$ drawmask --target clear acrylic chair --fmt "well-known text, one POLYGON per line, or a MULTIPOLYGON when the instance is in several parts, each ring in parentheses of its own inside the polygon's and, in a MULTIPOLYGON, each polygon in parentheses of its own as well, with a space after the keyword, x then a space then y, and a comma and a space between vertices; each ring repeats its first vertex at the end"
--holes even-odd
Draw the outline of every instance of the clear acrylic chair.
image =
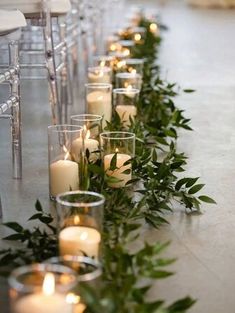
POLYGON ((71 9, 70 0, 0 0, 0 9, 17 9, 24 13, 28 25, 26 29, 25 29, 20 48, 20 55, 29 55, 31 60, 33 55, 37 57, 42 54, 43 58, 42 63, 32 62, 21 62, 21 68, 29 70, 34 69, 39 70, 43 68, 47 69, 47 74, 49 89, 49 101, 51 109, 52 123, 55 124, 67 122, 67 115, 68 105, 72 103, 72 91, 68 63, 68 52, 66 38, 66 18, 71 9), (39 32, 44 35, 40 37, 39 32), (40 42, 36 42, 38 38, 40 42), (27 39, 25 43, 25 38, 27 39))
POLYGON ((9 52, 9 65, 4 71, 0 73, 0 84, 8 83, 10 86, 10 93, 6 96, 6 100, 0 101, 0 118, 5 118, 10 119, 11 123, 12 158, 13 178, 18 179, 22 178, 22 171, 21 126, 20 92, 20 80, 19 57, 19 50, 18 46, 20 37, 20 28, 26 26, 26 22, 23 14, 19 11, 12 11, 0 10, 0 46, 4 47, 7 43, 9 52))

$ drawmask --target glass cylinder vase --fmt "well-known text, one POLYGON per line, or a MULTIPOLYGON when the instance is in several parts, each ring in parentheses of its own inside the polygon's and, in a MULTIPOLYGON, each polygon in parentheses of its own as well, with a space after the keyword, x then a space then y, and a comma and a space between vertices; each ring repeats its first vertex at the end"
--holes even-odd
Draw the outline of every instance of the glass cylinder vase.
POLYGON ((118 88, 113 90, 113 99, 114 107, 119 116, 124 127, 129 127, 131 123, 131 119, 134 120, 134 119, 137 114, 137 107, 136 107, 138 100, 140 91, 131 87, 129 88, 118 88))
POLYGON ((133 88, 137 89, 141 89, 142 85, 142 77, 139 73, 131 72, 132 73, 126 72, 122 72, 124 73, 117 73, 116 76, 116 88, 127 88, 131 86, 133 88))
POLYGON ((53 201, 57 194, 67 191, 72 190, 78 190, 79 186, 79 167, 76 161, 73 156, 72 149, 73 142, 78 139, 82 140, 82 127, 75 125, 54 125, 48 127, 48 147, 49 169, 49 183, 50 197, 53 201))
POLYGON ((56 313, 60 312, 69 313, 73 312, 74 306, 68 299, 68 294, 77 284, 77 276, 75 271, 70 268, 63 265, 49 264, 32 264, 34 265, 24 266, 18 268, 12 272, 9 278, 10 294, 10 300, 11 308, 13 313, 56 313))
POLYGON ((89 67, 88 70, 88 83, 106 83, 110 84, 112 81, 112 71, 110 67, 102 66, 97 66, 93 67, 89 67))
POLYGON ((103 117, 102 127, 106 127, 106 121, 110 122, 111 121, 112 111, 112 86, 111 84, 97 83, 93 83, 91 84, 87 84, 85 85, 86 89, 86 113, 91 114, 99 115, 103 117))
POLYGON ((131 160, 135 155, 135 134, 128 132, 105 132, 100 134, 101 150, 104 169, 108 178, 108 185, 113 188, 118 188, 125 187, 128 181, 132 180, 132 169, 131 160))
POLYGON ((57 203, 57 211, 60 230, 59 237, 59 245, 60 255, 80 255, 82 254, 94 258, 98 258, 100 248, 103 217, 103 207, 105 200, 101 194, 87 191, 79 191, 75 192, 69 192, 58 195, 56 199, 57 203))
POLYGON ((74 158, 78 161, 82 150, 84 151, 85 155, 87 154, 87 150, 88 150, 89 156, 89 160, 92 161, 96 161, 99 157, 99 135, 102 131, 102 116, 98 115, 90 114, 82 114, 78 115, 75 115, 71 116, 71 123, 74 125, 78 125, 82 127, 83 129, 83 141, 79 138, 73 142, 72 146, 72 150, 74 153, 74 158))

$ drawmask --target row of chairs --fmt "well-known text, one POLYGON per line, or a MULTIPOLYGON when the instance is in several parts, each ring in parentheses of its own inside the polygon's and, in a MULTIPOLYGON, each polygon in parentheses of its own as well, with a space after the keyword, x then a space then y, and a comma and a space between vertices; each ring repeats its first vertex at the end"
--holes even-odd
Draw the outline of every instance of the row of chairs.
POLYGON ((4 48, 7 43, 9 54, 9 62, 8 67, 4 69, 0 75, 0 84, 8 83, 10 86, 9 96, 0 105, 0 118, 5 118, 10 119, 11 123, 12 150, 13 172, 13 178, 19 179, 22 177, 21 134, 21 109, 20 86, 20 70, 27 69, 35 69, 37 74, 39 69, 46 68, 49 90, 49 102, 51 110, 51 114, 52 124, 66 123, 68 116, 68 109, 73 103, 73 97, 72 84, 79 85, 78 64, 79 66, 78 57, 82 53, 83 59, 82 64, 85 70, 88 65, 88 53, 91 49, 87 46, 88 42, 87 38, 92 38, 91 46, 96 49, 95 53, 103 51, 98 51, 96 43, 102 41, 100 37, 101 33, 96 32, 100 29, 97 24, 100 20, 100 13, 99 1, 73 0, 1 0, 0 5, 0 46, 4 48), (41 56, 40 62, 29 62, 31 56, 41 56))

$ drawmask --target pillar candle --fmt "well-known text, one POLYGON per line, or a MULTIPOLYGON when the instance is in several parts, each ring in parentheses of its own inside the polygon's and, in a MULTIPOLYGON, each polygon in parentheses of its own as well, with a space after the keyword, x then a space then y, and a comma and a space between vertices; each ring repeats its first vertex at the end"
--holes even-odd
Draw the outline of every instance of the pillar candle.
POLYGON ((108 184, 111 186, 109 187, 117 188, 124 187, 126 183, 130 180, 131 180, 131 172, 128 174, 123 174, 123 171, 130 169, 131 169, 131 164, 130 164, 123 166, 124 163, 130 159, 131 159, 131 156, 127 154, 125 154, 117 153, 117 159, 116 163, 117 169, 116 169, 113 171, 110 170, 110 164, 114 154, 109 154, 104 156, 104 168, 107 174, 108 175, 116 178, 120 180, 119 182, 112 183, 108 184))
POLYGON ((56 196, 57 194, 72 190, 77 190, 79 185, 78 164, 75 162, 68 160, 59 160, 55 162, 50 164, 50 192, 52 196, 56 196))
POLYGON ((99 245, 101 240, 101 236, 99 232, 95 229, 90 227, 80 226, 70 226, 65 228, 60 232, 59 237, 59 246, 61 255, 80 255, 81 250, 85 254, 90 257, 98 257, 99 245))
MULTIPOLYGON (((91 161, 96 161, 98 157, 99 156, 95 153, 91 153, 98 150, 99 148, 99 143, 97 140, 90 138, 85 138, 84 141, 84 153, 88 149, 90 153, 90 157, 89 157, 91 161)), ((76 138, 72 143, 72 148, 71 150, 74 158, 76 162, 79 162, 81 153, 83 149, 83 142, 82 138, 76 138)))
POLYGON ((87 110, 89 114, 94 114, 103 116, 103 128, 106 124, 105 121, 111 121, 112 109, 112 103, 111 94, 109 93, 104 92, 100 91, 93 91, 87 95, 87 110))
POLYGON ((115 109, 119 116, 123 125, 128 127, 130 124, 130 116, 133 120, 136 115, 137 115, 137 111, 136 106, 132 105, 117 105, 115 108, 115 109))
POLYGON ((60 294, 56 292, 54 287, 55 281, 54 275, 48 272, 45 276, 43 285, 42 292, 38 292, 33 294, 27 295, 21 298, 15 303, 14 310, 15 313, 56 313, 60 312, 67 313, 73 313, 73 304, 66 302, 66 295, 60 294), (44 285, 48 277, 49 281, 44 285))

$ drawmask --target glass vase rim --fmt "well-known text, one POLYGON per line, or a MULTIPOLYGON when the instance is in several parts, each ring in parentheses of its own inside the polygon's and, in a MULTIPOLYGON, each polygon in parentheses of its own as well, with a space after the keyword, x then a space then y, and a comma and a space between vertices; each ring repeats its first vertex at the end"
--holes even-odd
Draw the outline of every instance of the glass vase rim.
POLYGON ((124 94, 129 93, 136 94, 136 95, 140 93, 140 89, 134 88, 115 88, 114 90, 113 88, 113 93, 116 94, 124 94))
POLYGON ((123 140, 134 139, 135 137, 135 133, 120 131, 113 131, 109 132, 103 132, 100 134, 100 138, 116 140, 123 140), (120 135, 119 137, 114 137, 113 135, 115 134, 120 134, 120 135), (121 136, 122 135, 124 134, 127 136, 123 137, 121 136))
MULTIPOLYGON (((82 274, 77 274, 75 270, 73 270, 77 275, 77 281, 80 282, 85 282, 93 280, 100 276, 102 273, 102 267, 101 263, 97 260, 86 256, 77 256, 69 255, 65 255, 63 256, 56 256, 48 259, 44 262, 47 264, 56 264, 58 263, 53 263, 53 261, 55 262, 57 261, 58 262, 62 261, 82 263, 90 265, 95 267, 95 270, 90 273, 82 274)), ((67 266, 65 267, 69 267, 70 268, 71 267, 67 266)), ((60 263, 57 264, 60 265, 60 263)))
POLYGON ((80 207, 94 207, 103 205, 105 202, 105 198, 102 194, 90 191, 85 191, 77 190, 75 191, 70 191, 58 194, 56 197, 56 202, 61 205, 67 206, 80 207), (82 195, 83 194, 93 196, 95 196, 100 199, 99 200, 88 203, 84 202, 71 202, 64 200, 59 199, 63 196, 75 195, 76 194, 82 195))
POLYGON ((72 120, 77 121, 83 121, 87 122, 91 121, 92 122, 96 121, 100 121, 104 118, 101 115, 85 113, 86 114, 81 114, 71 115, 70 118, 72 122, 72 120))
MULTIPOLYGON (((71 268, 67 266, 59 264, 41 263, 33 263, 35 264, 25 265, 18 267, 12 271, 8 279, 8 283, 10 287, 17 290, 18 291, 25 292, 29 292, 27 293, 33 292, 36 288, 37 287, 32 284, 28 284, 28 285, 23 282, 21 282, 17 279, 22 275, 24 275, 28 273, 38 272, 46 273, 53 273, 58 272, 62 275, 65 274, 69 274, 74 276, 74 281, 72 281, 66 284, 64 284, 64 288, 59 289, 63 292, 63 291, 67 291, 71 289, 76 285, 77 281, 77 273, 71 268)), ((63 284, 58 284, 57 282, 57 285, 63 286, 63 284)))
POLYGON ((127 58, 129 59, 125 59, 125 61, 127 65, 129 64, 133 65, 134 64, 142 64, 140 65, 144 64, 145 60, 144 58, 127 58))
POLYGON ((107 73, 111 72, 111 68, 107 66, 90 66, 92 67, 88 67, 88 72, 92 73, 99 70, 105 73, 107 73))
POLYGON ((134 40, 127 40, 123 39, 125 40, 120 40, 116 42, 122 46, 127 47, 131 47, 135 45, 135 44, 134 40))
POLYGON ((135 73, 133 72, 120 72, 122 73, 118 73, 116 74, 116 78, 141 78, 141 74, 140 74, 136 72, 135 73))
POLYGON ((93 55, 93 60, 108 61, 113 61, 115 59, 114 56, 108 55, 95 55, 94 57, 93 55))
POLYGON ((66 124, 58 124, 56 125, 49 125, 48 128, 48 132, 51 131, 59 133, 60 132, 68 132, 72 133, 73 132, 82 131, 83 128, 82 127, 78 125, 66 124), (58 128, 62 127, 61 128, 61 129, 58 128), (65 128, 68 127, 68 129, 65 128))
POLYGON ((97 89, 112 89, 112 84, 108 83, 86 83, 85 86, 86 88, 97 89))

